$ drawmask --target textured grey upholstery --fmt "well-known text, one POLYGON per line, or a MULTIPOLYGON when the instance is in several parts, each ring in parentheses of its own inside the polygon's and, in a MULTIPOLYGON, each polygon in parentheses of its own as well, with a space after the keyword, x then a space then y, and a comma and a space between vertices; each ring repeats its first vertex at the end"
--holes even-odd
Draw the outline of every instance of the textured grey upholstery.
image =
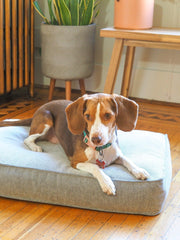
POLYGON ((0 129, 0 196, 11 198, 54 204, 90 209, 123 213, 150 215, 155 215, 161 212, 170 187, 172 170, 169 143, 167 135, 152 132, 136 130, 126 133, 118 130, 118 134, 119 142, 122 152, 139 166, 146 169, 149 173, 151 177, 146 181, 137 180, 123 167, 114 164, 103 170, 112 178, 115 184, 117 192, 115 196, 107 196, 101 189, 97 181, 90 174, 71 168, 70 163, 60 145, 52 144, 48 142, 38 142, 45 151, 41 153, 29 151, 22 141, 27 137, 29 128, 23 127, 4 127, 0 129))

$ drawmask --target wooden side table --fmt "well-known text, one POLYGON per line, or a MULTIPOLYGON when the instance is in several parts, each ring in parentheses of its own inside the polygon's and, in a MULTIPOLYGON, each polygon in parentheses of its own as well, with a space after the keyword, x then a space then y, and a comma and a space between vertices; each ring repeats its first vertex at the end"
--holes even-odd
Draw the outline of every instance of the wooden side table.
POLYGON ((109 68, 105 84, 104 91, 106 93, 113 93, 115 83, 117 74, 122 53, 123 47, 127 45, 126 57, 122 84, 121 91, 121 95, 128 97, 129 92, 129 88, 134 56, 135 52, 135 47, 157 48, 170 49, 175 49, 180 50, 180 29, 160 28, 154 28, 147 30, 122 30, 111 27, 102 29, 101 28, 100 35, 102 37, 108 37, 115 38, 115 41, 109 68))

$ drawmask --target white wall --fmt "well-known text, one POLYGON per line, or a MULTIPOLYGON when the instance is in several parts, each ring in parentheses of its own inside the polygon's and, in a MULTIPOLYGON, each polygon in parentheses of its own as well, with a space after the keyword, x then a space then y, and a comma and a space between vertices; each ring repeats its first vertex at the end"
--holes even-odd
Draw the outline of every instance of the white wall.
MULTIPOLYGON (((136 48, 136 51, 130 89, 130 96, 134 97, 180 103, 180 51, 172 50, 136 48)), ((85 80, 86 88, 88 90, 98 92, 103 92, 105 81, 111 56, 114 40, 109 38, 100 38, 99 33, 100 29, 109 26, 113 26, 114 0, 102 0, 101 7, 101 11, 96 22, 97 23, 96 40, 95 69, 91 78, 85 80)), ((154 22, 153 26, 180 28, 180 0, 155 0, 154 22)), ((35 12, 35 44, 36 48, 35 59, 35 83, 40 84, 49 85, 49 79, 42 76, 40 68, 40 39, 39 28, 41 19, 35 12)), ((116 83, 114 92, 120 93, 121 83, 123 71, 124 59, 124 52, 123 54, 120 65, 116 83)), ((79 89, 78 81, 74 81, 72 87, 75 89, 79 89)), ((47 12, 47 8, 44 0, 40 0, 41 5, 47 12)), ((57 81, 57 86, 65 87, 64 81, 57 81)))

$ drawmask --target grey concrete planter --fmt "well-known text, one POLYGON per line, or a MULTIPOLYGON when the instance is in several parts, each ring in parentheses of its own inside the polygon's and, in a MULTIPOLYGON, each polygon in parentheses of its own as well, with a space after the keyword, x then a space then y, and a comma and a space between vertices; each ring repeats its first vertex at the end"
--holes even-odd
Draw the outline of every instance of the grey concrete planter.
POLYGON ((41 46, 42 56, 41 54, 42 71, 45 76, 56 79, 69 80, 79 79, 88 77, 92 74, 94 66, 94 58, 95 36, 95 31, 96 25, 94 24, 89 25, 85 26, 59 26, 53 25, 41 24, 41 46))

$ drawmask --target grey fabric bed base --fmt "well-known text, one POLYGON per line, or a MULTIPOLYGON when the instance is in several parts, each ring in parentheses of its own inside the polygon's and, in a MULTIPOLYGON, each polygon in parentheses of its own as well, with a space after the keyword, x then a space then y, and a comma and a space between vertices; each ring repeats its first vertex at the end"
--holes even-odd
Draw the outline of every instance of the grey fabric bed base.
POLYGON ((0 129, 0 196, 9 198, 61 205, 88 209, 121 213, 148 215, 158 215, 162 210, 170 187, 172 170, 171 163, 170 148, 167 135, 152 132, 135 130, 127 133, 118 130, 118 136, 120 145, 122 152, 139 166, 146 169, 149 173, 151 177, 146 181, 136 180, 124 167, 113 164, 103 170, 111 177, 115 184, 117 192, 115 196, 107 196, 101 189, 97 181, 90 174, 71 168, 69 161, 60 145, 43 142, 38 142, 45 151, 41 153, 29 151, 22 141, 27 137, 29 129, 26 127, 5 127, 0 129))

